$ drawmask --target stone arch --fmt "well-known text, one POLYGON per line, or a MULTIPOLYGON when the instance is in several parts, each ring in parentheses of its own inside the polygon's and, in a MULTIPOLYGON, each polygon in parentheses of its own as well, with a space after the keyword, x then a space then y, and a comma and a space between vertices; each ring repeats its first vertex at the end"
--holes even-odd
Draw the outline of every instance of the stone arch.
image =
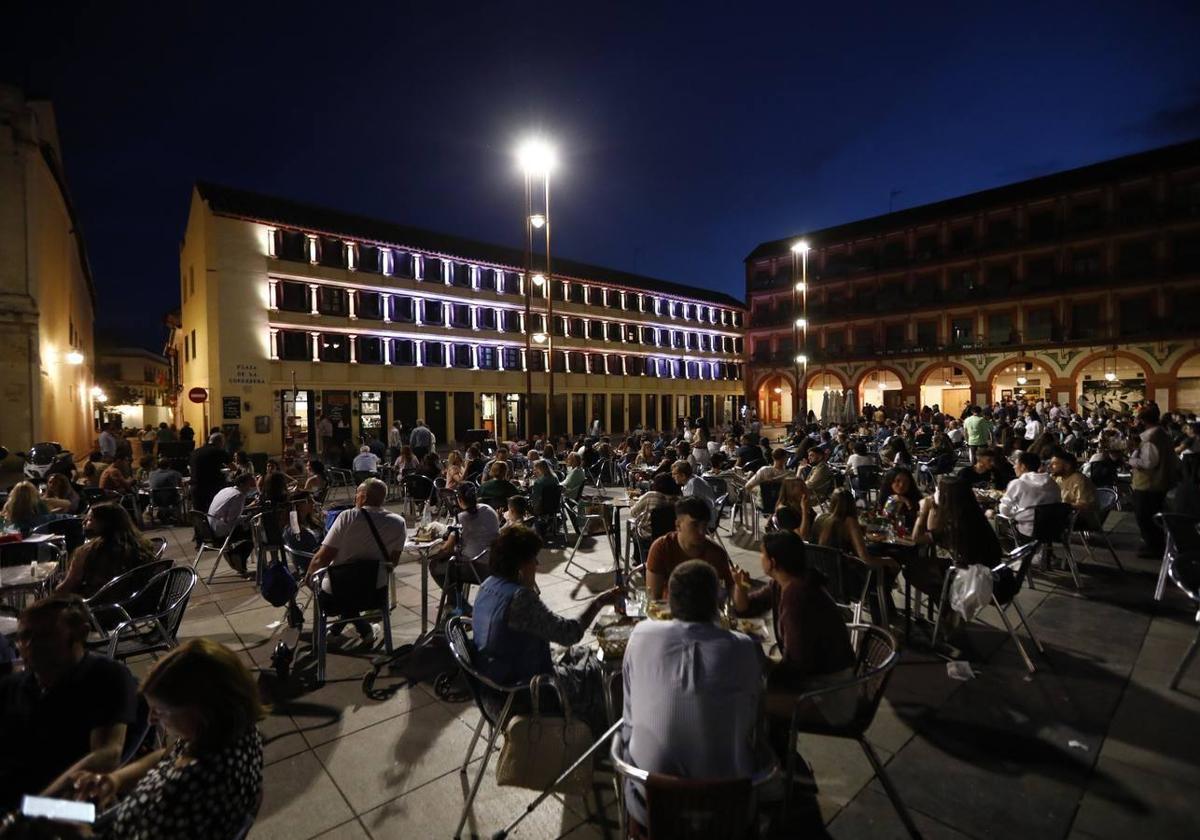
POLYGON ((909 386, 912 384, 903 370, 890 364, 885 363, 873 364, 866 365, 859 373, 854 376, 852 387, 857 391, 861 391, 862 384, 868 375, 876 371, 885 371, 896 376, 900 383, 902 388, 909 386))

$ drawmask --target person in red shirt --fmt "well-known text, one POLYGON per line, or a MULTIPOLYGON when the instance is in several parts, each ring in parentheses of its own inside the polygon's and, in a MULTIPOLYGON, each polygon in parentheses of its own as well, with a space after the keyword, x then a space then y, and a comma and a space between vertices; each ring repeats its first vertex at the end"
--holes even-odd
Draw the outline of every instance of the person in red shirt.
POLYGON ((734 583, 730 558, 720 545, 708 539, 707 533, 711 512, 706 502, 701 497, 689 496, 682 499, 676 503, 676 530, 657 539, 651 544, 646 563, 646 584, 649 597, 655 601, 666 598, 667 584, 672 571, 678 566, 689 559, 700 559, 712 565, 728 592, 732 592, 734 583))

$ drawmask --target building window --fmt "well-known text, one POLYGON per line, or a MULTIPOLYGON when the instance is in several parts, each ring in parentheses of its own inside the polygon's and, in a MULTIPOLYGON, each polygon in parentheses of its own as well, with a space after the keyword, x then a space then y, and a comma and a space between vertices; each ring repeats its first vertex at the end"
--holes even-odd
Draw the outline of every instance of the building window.
POLYGON ((476 348, 477 362, 478 368, 486 370, 496 370, 498 366, 499 355, 495 347, 486 345, 482 345, 476 348))
POLYGON ((576 317, 570 319, 570 335, 574 337, 578 337, 582 338, 586 337, 586 327, 584 319, 576 317))
POLYGON ((382 274, 383 270, 383 250, 376 246, 370 245, 356 245, 355 249, 356 253, 356 270, 369 273, 382 274))
POLYGON ((347 336, 339 334, 321 334, 319 341, 319 357, 322 362, 348 362, 350 358, 349 340, 347 336))
POLYGON ((641 338, 641 343, 646 345, 655 346, 657 345, 657 333, 655 329, 656 328, 644 326, 640 328, 641 338))
POLYGON ((446 367, 446 349, 444 344, 440 342, 424 341, 422 344, 422 364, 427 367, 446 367))
POLYGON ((1054 312, 1052 308, 1044 307, 1030 310, 1026 313, 1026 325, 1025 336, 1028 341, 1046 341, 1052 338, 1054 327, 1054 312))
POLYGON ((498 317, 496 309, 489 307, 481 307, 476 310, 476 319, 478 328, 484 330, 497 330, 497 325, 498 317))
POLYGON ((1099 251, 1094 249, 1082 251, 1075 251, 1071 257, 1071 269, 1074 276, 1081 278, 1097 278, 1101 273, 1101 257, 1099 251))
POLYGON ((560 350, 554 350, 552 353, 552 371, 555 373, 565 373, 567 369, 566 366, 566 355, 564 351, 560 350))
POLYGON ((318 240, 318 260, 319 264, 326 267, 341 268, 346 268, 348 264, 346 257, 346 247, 343 242, 333 237, 321 236, 318 240))
POLYGON ((502 331, 508 333, 519 333, 521 330, 521 313, 516 310, 510 310, 506 309, 501 311, 500 317, 502 331))
POLYGON ((309 296, 310 290, 306 284, 288 281, 278 283, 278 305, 281 310, 306 313, 311 311, 311 304, 309 296))
POLYGON ((903 348, 905 341, 905 323, 892 323, 885 325, 884 336, 885 350, 897 350, 903 348))
POLYGON ((1154 244, 1152 240, 1147 239, 1120 242, 1118 256, 1118 269, 1125 279, 1133 279, 1150 275, 1154 269, 1154 244))
POLYGON ((392 364, 402 366, 415 366, 417 361, 415 341, 410 339, 392 339, 392 364))
POLYGON ((277 237, 278 256, 282 259, 301 262, 309 261, 307 246, 308 240, 305 234, 297 231, 279 231, 277 237))
POLYGON ((356 358, 359 363, 368 364, 383 364, 383 346, 382 341, 379 337, 367 336, 359 336, 357 339, 356 358))
POLYGON ((445 317, 443 302, 427 299, 422 302, 422 324, 443 325, 445 317))
POLYGON ((486 268, 481 267, 477 269, 478 285, 479 289, 485 291, 493 291, 497 290, 497 277, 500 272, 496 269, 486 268))
POLYGON ((588 369, 585 354, 578 351, 571 351, 566 354, 571 373, 587 373, 588 369))
POLYGON ((1095 338, 1101 336, 1103 332, 1101 323, 1100 306, 1099 302, 1088 302, 1071 305, 1071 339, 1095 338))
POLYGON ((382 320, 383 315, 382 306, 382 295, 376 292, 358 291, 357 296, 356 314, 359 318, 371 320, 382 320))
POLYGON ((1036 242, 1045 241, 1055 237, 1057 231, 1054 210, 1045 210, 1038 212, 1031 212, 1028 217, 1029 240, 1036 242))
POLYGON ((685 342, 684 334, 680 331, 671 331, 671 346, 677 349, 683 349, 685 342))
POLYGON ((1122 336, 1136 336, 1149 332, 1153 325, 1153 299, 1149 296, 1121 298, 1117 307, 1120 326, 1120 332, 1122 336))
POLYGON ((987 340, 990 345, 1005 345, 1011 343, 1013 337, 1013 321, 1010 313, 992 313, 988 314, 987 327, 988 333, 987 340))
POLYGON ((451 304, 449 308, 450 322, 449 326, 457 328, 468 329, 472 328, 470 308, 468 304, 451 304))
POLYGON ((332 316, 344 316, 348 314, 348 296, 345 289, 324 286, 319 288, 318 295, 318 310, 320 314, 332 316))
POLYGON ((970 316, 961 318, 955 318, 951 320, 951 342, 956 345, 961 346, 970 345, 974 343, 974 331, 973 320, 970 316))
POLYGON ((605 322, 599 321, 588 321, 588 338, 595 340, 605 340, 606 336, 606 331, 605 322))
POLYGON ((472 288, 472 268, 470 265, 458 263, 451 263, 451 285, 462 288, 472 288))
POLYGON ((442 272, 442 260, 430 257, 422 257, 422 280, 426 282, 440 283, 444 282, 442 272))
POLYGON ((546 351, 533 349, 528 352, 526 360, 527 364, 527 369, 532 372, 544 372, 546 369, 546 351))
POLYGON ((390 298, 390 307, 389 320, 399 323, 412 323, 415 319, 415 306, 413 298, 397 295, 390 298))
POLYGON ((520 274, 516 272, 503 272, 502 285, 500 291, 506 294, 521 294, 521 285, 520 274))
POLYGON ((472 349, 471 345, 463 343, 454 343, 452 347, 451 363, 454 368, 471 368, 474 366, 472 349))
POLYGON ((641 376, 645 375, 646 367, 646 358, 639 356, 630 356, 625 359, 626 371, 627 375, 632 376, 641 376))

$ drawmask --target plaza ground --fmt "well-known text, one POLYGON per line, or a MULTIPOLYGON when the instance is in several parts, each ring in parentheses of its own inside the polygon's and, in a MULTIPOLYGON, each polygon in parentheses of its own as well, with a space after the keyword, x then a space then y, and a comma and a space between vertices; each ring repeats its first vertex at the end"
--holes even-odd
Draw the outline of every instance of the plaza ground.
MULTIPOLYGON (((1018 596, 1048 652, 1031 676, 991 610, 968 632, 978 676, 964 683, 948 678, 945 662, 916 639, 906 646, 869 735, 924 835, 930 838, 1196 837, 1195 793, 1200 783, 1200 667, 1184 678, 1179 691, 1168 690, 1169 678, 1196 629, 1182 596, 1170 589, 1162 605, 1151 601, 1158 563, 1135 559, 1136 531, 1131 512, 1115 512, 1107 521, 1127 573, 1105 564, 1106 553, 1082 567, 1082 593, 1064 575, 1038 576, 1038 587, 1018 596)), ((315 688, 302 645, 291 688, 279 690, 269 666, 283 611, 265 604, 249 583, 223 567, 210 587, 201 581, 187 610, 180 637, 208 636, 238 650, 278 698, 262 729, 266 741, 263 803, 252 839, 452 837, 467 785, 458 772, 477 718, 474 705, 440 702, 429 684, 402 687, 387 701, 367 699, 360 684, 370 658, 356 640, 330 649, 327 683, 315 688)), ((849 838, 902 838, 903 829, 860 749, 851 742, 804 736, 800 750, 815 769, 821 818, 831 836, 849 838)), ((604 820, 590 820, 583 799, 553 797, 523 823, 514 837, 616 837, 611 782, 599 773, 598 792, 608 808, 604 820)), ((489 768, 465 832, 487 837, 518 815, 535 794, 496 786, 489 768)), ((583 585, 563 572, 565 553, 546 550, 538 580, 548 605, 565 613, 578 612, 589 592, 607 581, 591 574, 583 585)), ((420 630, 420 570, 416 561, 400 565, 392 631, 397 644, 412 640, 420 630)), ((755 574, 762 568, 747 534, 724 539, 735 561, 755 574)), ((170 539, 170 556, 190 563, 193 556, 188 528, 156 530, 170 539)), ((611 567, 611 552, 604 542, 590 542, 580 554, 586 568, 611 567)), ((145 657, 129 662, 140 675, 152 661, 145 657)), ((198 570, 207 576, 214 555, 208 554, 198 570)))

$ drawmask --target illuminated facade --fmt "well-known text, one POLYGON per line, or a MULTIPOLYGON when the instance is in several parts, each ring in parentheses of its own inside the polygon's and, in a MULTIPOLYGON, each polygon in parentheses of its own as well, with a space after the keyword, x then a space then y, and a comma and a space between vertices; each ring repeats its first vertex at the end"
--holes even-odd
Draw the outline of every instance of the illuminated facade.
POLYGON ((81 234, 65 183, 53 109, 47 101, 27 101, 18 89, 0 84, 0 391, 5 407, 0 413, 0 444, 15 452, 41 441, 56 441, 83 459, 96 438, 92 419, 94 290, 81 234))
POLYGON ((1200 143, 1194 141, 759 245, 745 261, 749 305, 747 394, 767 420, 786 422, 793 414, 796 358, 806 356, 807 374, 801 397, 818 414, 826 390, 853 389, 858 401, 894 409, 907 405, 934 405, 956 412, 967 402, 988 403, 1007 397, 1089 404, 1101 399, 1114 404, 1150 397, 1167 409, 1200 410, 1200 143), (809 244, 807 346, 794 346, 794 262, 790 247, 802 238, 809 244))
POLYGON ((279 452, 284 446, 312 445, 316 418, 324 411, 336 423, 336 436, 349 445, 399 419, 408 429, 422 417, 441 441, 463 440, 469 429, 486 429, 504 439, 522 439, 527 379, 531 375, 530 426, 535 435, 545 431, 550 370, 554 373, 554 400, 550 413, 553 434, 581 433, 596 420, 613 433, 673 424, 678 417, 706 415, 712 423, 723 423, 741 405, 744 309, 738 300, 721 294, 556 259, 552 283, 531 286, 531 325, 526 322, 521 252, 202 183, 195 188, 181 259, 181 326, 178 333, 182 417, 198 427, 236 424, 250 451, 279 452), (538 338, 553 336, 553 359, 545 345, 526 346, 526 327, 538 338), (208 389, 207 403, 191 403, 187 392, 196 387, 208 389), (547 323, 547 292, 553 295, 553 323, 547 323))

